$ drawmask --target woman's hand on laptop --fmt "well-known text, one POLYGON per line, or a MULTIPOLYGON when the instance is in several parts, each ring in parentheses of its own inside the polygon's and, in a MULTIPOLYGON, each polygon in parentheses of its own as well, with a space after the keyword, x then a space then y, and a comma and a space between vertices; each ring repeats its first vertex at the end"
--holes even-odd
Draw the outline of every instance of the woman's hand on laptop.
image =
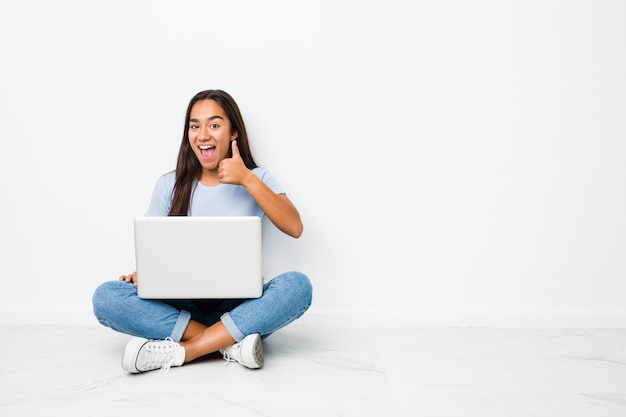
POLYGON ((134 272, 132 273, 127 275, 123 275, 119 277, 119 280, 122 281, 129 283, 133 283, 134 286, 137 286, 136 272, 134 272))

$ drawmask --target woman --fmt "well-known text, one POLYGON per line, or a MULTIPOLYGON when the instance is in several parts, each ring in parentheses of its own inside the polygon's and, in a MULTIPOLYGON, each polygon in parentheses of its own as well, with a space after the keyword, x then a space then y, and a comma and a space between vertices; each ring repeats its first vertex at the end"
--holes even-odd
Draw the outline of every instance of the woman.
MULTIPOLYGON (((117 331, 135 336, 127 343, 121 364, 126 371, 133 373, 179 366, 205 355, 219 351, 227 361, 236 361, 251 369, 261 368, 264 364, 261 340, 303 315, 311 304, 312 288, 308 278, 300 272, 286 272, 265 283, 261 298, 242 300, 148 300, 138 298, 136 288, 136 272, 122 276, 116 281, 105 282, 96 289, 93 298, 94 313, 100 323, 117 331)), ((220 90, 206 90, 194 96, 188 106, 176 169, 158 178, 146 216, 266 216, 281 231, 295 238, 301 237, 303 227, 298 211, 269 172, 256 164, 252 156, 244 123, 237 104, 228 93, 220 90)))

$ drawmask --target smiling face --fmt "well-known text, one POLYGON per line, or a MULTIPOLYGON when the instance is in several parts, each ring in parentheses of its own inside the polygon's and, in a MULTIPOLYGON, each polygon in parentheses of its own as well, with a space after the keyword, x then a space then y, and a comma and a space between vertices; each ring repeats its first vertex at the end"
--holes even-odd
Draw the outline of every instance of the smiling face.
POLYGON ((188 134, 190 146, 202 167, 202 173, 199 181, 210 186, 219 183, 217 172, 221 160, 228 157, 231 148, 231 141, 237 138, 238 134, 232 131, 230 121, 223 109, 215 100, 205 99, 196 102, 191 109, 189 121, 189 127, 188 134))

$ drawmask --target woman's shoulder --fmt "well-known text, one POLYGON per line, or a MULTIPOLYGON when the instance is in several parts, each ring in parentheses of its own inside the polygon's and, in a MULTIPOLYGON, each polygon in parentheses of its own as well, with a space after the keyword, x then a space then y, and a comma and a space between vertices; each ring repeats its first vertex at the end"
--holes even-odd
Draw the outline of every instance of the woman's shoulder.
POLYGON ((252 171, 261 181, 266 182, 269 180, 274 180, 273 176, 267 168, 259 166, 253 169, 252 170, 252 171))
POLYGON ((277 180, 270 172, 267 168, 263 167, 257 167, 252 170, 258 178, 277 194, 283 193, 282 188, 277 180))
POLYGON ((160 176, 157 181, 156 186, 156 187, 161 188, 169 189, 173 188, 175 183, 176 179, 175 171, 170 171, 160 176))
POLYGON ((154 188, 150 204, 146 213, 144 214, 147 216, 167 216, 171 207, 171 199, 175 181, 175 175, 173 171, 159 177, 154 188))
POLYGON ((269 170, 265 167, 259 166, 256 167, 251 170, 260 178, 264 175, 269 174, 269 170))

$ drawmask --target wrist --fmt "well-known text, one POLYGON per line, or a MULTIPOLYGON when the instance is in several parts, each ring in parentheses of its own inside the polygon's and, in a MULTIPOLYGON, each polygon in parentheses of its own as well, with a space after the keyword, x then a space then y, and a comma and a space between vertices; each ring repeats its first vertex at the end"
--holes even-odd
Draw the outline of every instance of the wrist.
POLYGON ((258 179, 256 175, 250 170, 246 169, 246 172, 242 180, 241 185, 247 188, 254 185, 254 183, 259 180, 258 179))

